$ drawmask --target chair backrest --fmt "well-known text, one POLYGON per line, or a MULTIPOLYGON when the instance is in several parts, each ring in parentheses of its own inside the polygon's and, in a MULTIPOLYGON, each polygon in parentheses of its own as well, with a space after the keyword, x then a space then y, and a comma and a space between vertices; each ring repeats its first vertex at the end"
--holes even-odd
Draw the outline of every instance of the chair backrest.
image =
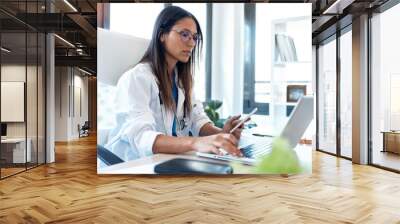
MULTIPOLYGON (((98 28, 97 33, 97 63, 98 97, 101 101, 103 96, 108 101, 108 96, 112 96, 115 91, 115 87, 119 79, 125 72, 138 63, 143 56, 149 44, 149 40, 98 28), (101 87, 103 86, 107 88, 107 89, 101 87)), ((102 104, 98 105, 98 109, 103 114, 98 114, 98 119, 104 121, 98 123, 97 126, 98 144, 103 145, 108 141, 110 130, 111 130, 109 126, 104 126, 103 123, 107 120, 114 116, 114 104, 110 102, 111 103, 102 104)))
POLYGON ((97 67, 98 73, 97 78, 99 82, 110 85, 115 86, 120 76, 130 68, 137 64, 144 54, 149 44, 149 40, 107 30, 98 28, 97 33, 97 67))
POLYGON ((107 165, 112 165, 124 162, 124 160, 123 160, 113 153, 104 147, 100 145, 97 145, 97 157, 103 162, 107 165))
POLYGON ((90 127, 90 122, 89 121, 85 121, 85 122, 82 127, 82 129, 89 129, 90 127))

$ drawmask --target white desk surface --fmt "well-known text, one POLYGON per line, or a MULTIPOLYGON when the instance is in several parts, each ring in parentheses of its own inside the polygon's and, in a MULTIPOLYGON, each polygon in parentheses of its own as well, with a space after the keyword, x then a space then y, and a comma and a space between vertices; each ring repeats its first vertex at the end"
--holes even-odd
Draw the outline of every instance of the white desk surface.
MULTIPOLYGON (((13 144, 23 142, 25 141, 25 138, 4 138, 6 139, 1 139, 1 143, 15 143, 13 144)), ((28 140, 29 142, 29 137, 28 140)))
MULTIPOLYGON (((185 154, 156 154, 152 156, 142 158, 135 160, 125 162, 102 168, 99 167, 98 174, 154 174, 154 167, 158 164, 171 159, 178 158, 182 158, 198 160, 207 161, 217 163, 228 164, 229 162, 218 160, 200 157, 196 156, 194 152, 190 152, 185 154)), ((298 145, 295 150, 299 159, 302 164, 311 164, 312 156, 312 149, 311 145, 298 145)), ((239 173, 234 171, 234 173, 239 173)))

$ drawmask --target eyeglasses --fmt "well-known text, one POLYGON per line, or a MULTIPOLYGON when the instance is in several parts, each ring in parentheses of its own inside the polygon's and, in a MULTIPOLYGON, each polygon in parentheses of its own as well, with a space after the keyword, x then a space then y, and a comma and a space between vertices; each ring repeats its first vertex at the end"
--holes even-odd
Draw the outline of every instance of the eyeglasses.
POLYGON ((184 30, 180 31, 176 30, 171 30, 176 32, 179 33, 180 37, 183 42, 189 42, 191 38, 196 44, 199 39, 200 38, 198 34, 196 33, 192 34, 190 31, 184 30))

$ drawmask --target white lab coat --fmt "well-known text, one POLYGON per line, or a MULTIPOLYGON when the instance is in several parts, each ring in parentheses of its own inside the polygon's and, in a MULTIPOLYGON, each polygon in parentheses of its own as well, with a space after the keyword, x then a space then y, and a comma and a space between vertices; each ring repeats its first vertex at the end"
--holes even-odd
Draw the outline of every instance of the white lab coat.
MULTIPOLYGON (((157 80, 148 63, 141 63, 124 73, 120 78, 117 85, 117 91, 115 103, 117 125, 110 134, 109 138, 110 140, 106 143, 105 147, 121 158, 126 161, 152 155, 152 149, 156 137, 161 134, 172 136, 172 129, 174 117, 174 113, 166 109, 160 100, 157 80)), ((182 90, 177 83, 178 89, 178 100, 176 116, 178 120, 176 124, 177 130, 176 129, 177 136, 188 136, 190 131, 194 136, 198 136, 200 130, 203 125, 211 121, 204 112, 203 107, 201 102, 195 100, 193 93, 192 96, 192 113, 183 118, 184 102, 185 97, 183 88, 182 90), (183 120, 186 127, 181 130, 178 127, 183 120)), ((176 75, 175 83, 178 80, 176 75)))

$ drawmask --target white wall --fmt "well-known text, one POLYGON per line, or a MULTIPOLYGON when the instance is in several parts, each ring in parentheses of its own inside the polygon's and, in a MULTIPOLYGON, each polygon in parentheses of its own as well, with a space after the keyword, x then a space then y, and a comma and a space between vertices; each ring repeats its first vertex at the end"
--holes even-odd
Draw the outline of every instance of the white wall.
MULTIPOLYGON (((32 162, 36 162, 36 158, 39 158, 39 163, 44 163, 44 133, 45 135, 44 127, 45 123, 44 118, 44 83, 43 81, 44 75, 40 66, 38 67, 29 65, 27 66, 19 64, 3 64, 1 67, 2 82, 16 82, 24 82, 26 86, 26 108, 24 103, 21 113, 26 113, 26 121, 20 122, 6 122, 7 126, 7 137, 14 138, 25 138, 25 134, 29 140, 32 158, 32 162), (37 157, 37 152, 38 150, 39 156, 37 157)), ((12 110, 12 108, 1 108, 2 112, 6 111, 10 113, 14 112, 6 110, 12 110)), ((2 95, 2 98, 7 96, 2 95)))
MULTIPOLYGON (((2 65, 1 68, 1 80, 4 81, 18 81, 25 82, 25 79, 26 69, 25 65, 2 65)), ((11 123, 7 123, 7 137, 25 137, 25 126, 26 126, 24 122, 9 122, 11 123)), ((1 108, 1 110, 7 110, 7 108, 1 108)), ((32 69, 28 67, 28 70, 32 69)))
POLYGON ((68 67, 56 67, 55 70, 55 141, 66 141, 68 138, 67 132, 68 134, 67 117, 69 116, 68 111, 68 98, 69 100, 68 91, 69 80, 68 73, 68 67))
POLYGON ((78 137, 79 133, 77 128, 78 124, 83 125, 85 121, 88 121, 88 77, 86 76, 84 77, 79 75, 83 73, 76 75, 76 69, 75 71, 74 82, 75 90, 74 94, 76 95, 72 97, 75 99, 74 105, 75 103, 73 110, 75 110, 75 112, 71 115, 73 115, 72 124, 71 123, 72 129, 70 134, 75 137, 74 138, 78 137), (80 93, 77 92, 80 90, 80 93), (79 100, 79 96, 80 94, 80 98, 79 100))
MULTIPOLYGON (((2 65, 1 68, 1 80, 4 81, 17 81, 26 82, 25 77, 26 69, 25 65, 2 65)), ((10 122, 12 123, 7 123, 7 136, 10 137, 25 137, 25 123, 23 122, 10 122)), ((6 110, 9 108, 1 108, 1 110, 6 110)), ((29 67, 28 66, 28 70, 31 70, 33 68, 29 67)))
MULTIPOLYGON (((1 81, 11 81, 26 82, 25 78, 27 70, 29 75, 32 74, 36 74, 36 67, 32 66, 18 65, 2 65, 1 70, 1 81)), ((28 138, 30 133, 32 133, 34 129, 36 137, 36 126, 30 122, 35 121, 36 122, 37 117, 36 113, 37 102, 36 104, 36 87, 27 89, 27 102, 30 107, 27 112, 27 119, 29 123, 28 128, 28 138), (34 102, 34 104, 30 103, 34 102)), ((25 122, 7 122, 7 137, 25 137, 25 122)), ((36 80, 30 80, 29 78, 29 83, 30 87, 36 85, 36 80)), ((1 108, 1 110, 7 110, 10 108, 1 108)))
POLYGON ((67 141, 79 138, 78 128, 78 124, 83 125, 88 119, 88 78, 84 76, 79 70, 69 67, 56 67, 55 98, 55 141, 67 141), (82 112, 79 110, 80 104, 82 112))

